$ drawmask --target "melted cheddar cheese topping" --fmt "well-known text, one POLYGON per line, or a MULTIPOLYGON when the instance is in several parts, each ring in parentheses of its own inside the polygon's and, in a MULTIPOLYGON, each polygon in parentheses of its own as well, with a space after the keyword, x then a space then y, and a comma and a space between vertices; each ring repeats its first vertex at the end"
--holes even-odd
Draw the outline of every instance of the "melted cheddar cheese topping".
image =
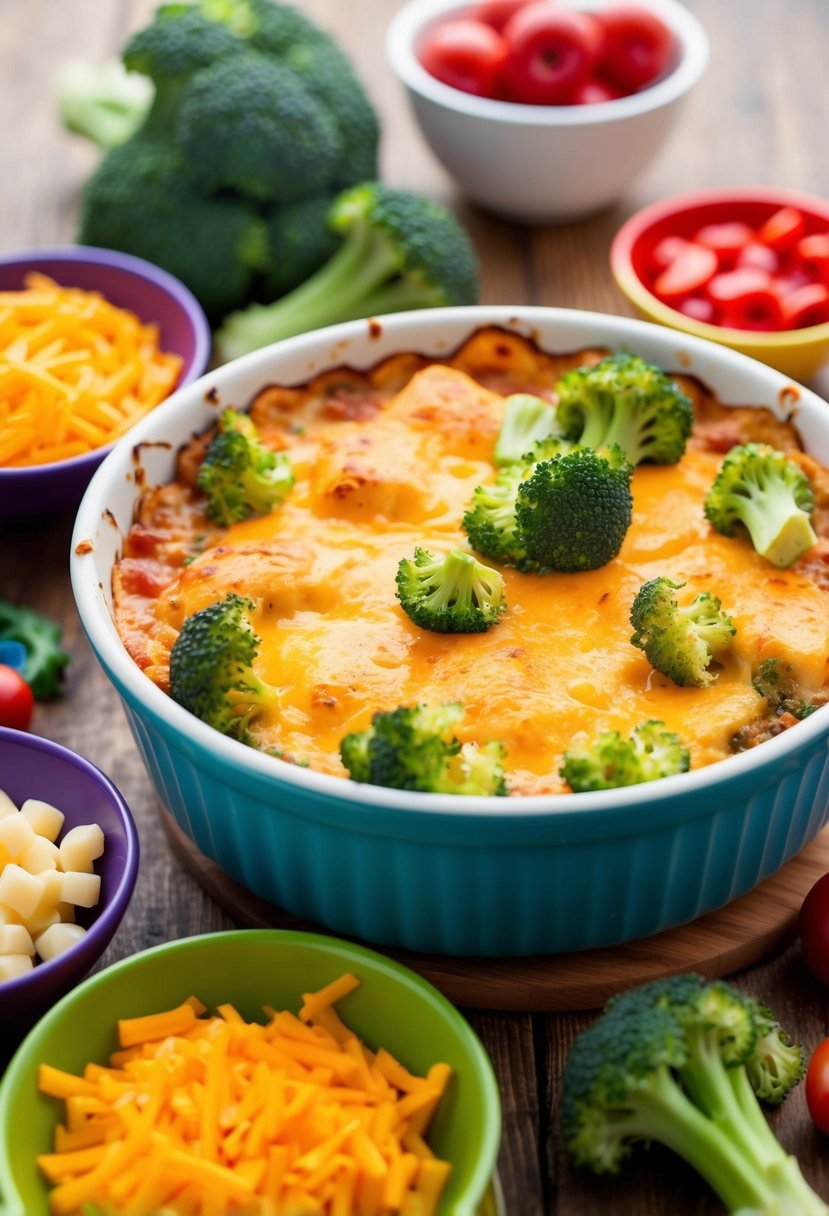
POLYGON ((307 426, 281 429, 277 443, 288 448, 297 481, 285 503, 270 514, 222 530, 207 550, 172 572, 158 594, 129 595, 129 580, 115 581, 119 628, 134 656, 163 686, 166 655, 185 618, 234 590, 256 601, 253 625, 261 639, 256 671, 280 690, 278 712, 255 720, 256 742, 323 772, 345 776, 338 747, 345 733, 367 728, 374 712, 406 704, 460 702, 466 711, 458 736, 464 741, 503 741, 509 793, 534 794, 567 790, 558 772, 563 752, 578 738, 614 728, 625 734, 647 719, 660 719, 685 742, 694 768, 727 758, 735 731, 756 719, 764 704, 751 686, 751 670, 765 657, 783 657, 806 692, 817 692, 827 681, 829 622, 826 593, 798 566, 781 572, 759 557, 745 537, 726 538, 714 532, 704 518, 702 502, 720 466, 722 454, 692 443, 678 466, 639 466, 633 475, 634 518, 619 556, 601 569, 584 573, 532 575, 504 568, 507 612, 487 634, 443 635, 422 630, 410 621, 395 598, 397 564, 419 545, 438 553, 467 542, 460 523, 476 485, 495 479, 492 455, 505 397, 454 366, 431 364, 418 369, 399 392, 387 394, 367 417, 332 419, 309 409, 307 426), (709 688, 681 688, 652 670, 642 651, 631 645, 630 604, 642 583, 660 575, 685 584, 684 598, 706 589, 718 596, 738 631, 709 688))

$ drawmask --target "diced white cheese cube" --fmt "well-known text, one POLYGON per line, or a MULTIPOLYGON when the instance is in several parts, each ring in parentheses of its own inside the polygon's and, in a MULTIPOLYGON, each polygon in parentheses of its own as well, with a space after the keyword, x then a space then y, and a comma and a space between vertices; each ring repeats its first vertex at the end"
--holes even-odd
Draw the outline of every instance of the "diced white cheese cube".
POLYGON ((16 978, 29 972, 33 969, 33 958, 27 955, 8 955, 0 958, 0 983, 16 978))
POLYGON ((4 850, 7 856, 15 860, 30 847, 36 838, 35 834, 28 820, 19 813, 0 819, 0 850, 4 850))
POLYGON ((52 842, 56 840, 63 826, 65 816, 59 809, 47 802, 37 799, 28 799, 21 805, 20 812, 28 821, 34 832, 52 842))
POLYGON ((44 885, 40 878, 31 874, 15 863, 11 862, 6 865, 0 875, 0 903, 5 905, 25 918, 33 913, 39 904, 44 892, 44 885))
POLYGON ((28 955, 33 956, 35 952, 34 942, 28 928, 23 925, 8 925, 0 927, 0 955, 28 955))
POLYGON ((93 869, 93 862, 103 854, 105 842, 103 831, 98 824, 78 825, 68 831, 60 842, 61 865, 64 870, 85 873, 91 873, 93 869))
POLYGON ((58 847, 48 839, 37 835, 32 843, 17 859, 20 865, 30 873, 36 874, 58 868, 60 861, 60 853, 58 847))
POLYGON ((100 895, 101 880, 99 875, 80 872, 69 871, 63 874, 61 902, 87 908, 94 907, 98 902, 100 895))
POLYGON ((86 930, 78 925, 62 923, 56 923, 48 928, 34 940, 37 953, 43 961, 48 961, 63 953, 85 937, 86 930))

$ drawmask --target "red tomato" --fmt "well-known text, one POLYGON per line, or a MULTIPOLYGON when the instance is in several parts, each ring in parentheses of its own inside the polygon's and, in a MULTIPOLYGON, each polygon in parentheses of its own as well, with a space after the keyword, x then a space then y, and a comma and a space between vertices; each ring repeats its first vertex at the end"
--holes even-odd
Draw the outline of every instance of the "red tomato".
POLYGON ((829 873, 826 873, 814 883, 804 899, 799 913, 799 928, 802 957, 813 974, 824 984, 829 985, 829 873))
POLYGON ((518 10, 526 5, 531 0, 482 0, 483 1, 469 9, 466 15, 471 18, 491 26, 500 34, 509 20, 518 10))
POLYGON ((420 60, 426 71, 441 82, 464 92, 490 98, 498 93, 500 72, 505 59, 506 47, 503 38, 489 25, 466 18, 458 18, 438 24, 430 32, 420 52, 420 60))
POLYGON ((720 324, 730 328, 761 331, 777 330, 784 327, 781 299, 774 287, 770 276, 764 271, 754 268, 741 268, 724 272, 713 277, 707 285, 707 294, 719 310, 720 324))
POLYGON ((820 1131, 829 1134, 829 1039, 825 1039, 820 1042, 812 1055, 806 1071, 805 1084, 805 1095, 808 1109, 813 1122, 820 1131))
POLYGON ((795 247, 805 232, 805 221, 803 215, 793 207, 786 206, 777 210, 760 228, 758 232, 758 240, 779 252, 789 250, 795 247))
POLYGON ((673 261, 659 274, 653 285, 654 293, 667 302, 677 300, 692 294, 701 288, 716 274, 718 267, 718 260, 714 251, 707 247, 686 241, 684 248, 680 249, 673 261))
POLYGON ((694 239, 699 243, 705 245, 714 250, 721 265, 725 266, 732 264, 739 253, 753 240, 754 232, 750 226, 740 221, 730 221, 705 225, 696 232, 694 239))
POLYGON ((34 707, 34 698, 31 688, 16 669, 0 663, 0 725, 23 731, 29 729, 34 707))
POLYGON ((600 71, 625 92, 635 91, 652 82, 668 68, 674 53, 674 36, 669 27, 649 9, 635 4, 620 3, 601 10, 600 17, 603 33, 599 56, 600 71))
POLYGON ((599 104, 618 99, 623 95, 620 90, 609 82, 596 77, 590 77, 575 89, 570 98, 571 104, 599 104))
POLYGON ((593 73, 602 32, 596 20, 590 15, 560 7, 551 0, 532 0, 513 16, 503 30, 508 52, 501 72, 508 96, 518 102, 528 104, 561 104, 569 102, 574 92, 593 73))
POLYGON ((790 328, 803 328, 824 323, 829 321, 829 289, 820 283, 809 283, 783 295, 781 303, 785 325, 790 328))

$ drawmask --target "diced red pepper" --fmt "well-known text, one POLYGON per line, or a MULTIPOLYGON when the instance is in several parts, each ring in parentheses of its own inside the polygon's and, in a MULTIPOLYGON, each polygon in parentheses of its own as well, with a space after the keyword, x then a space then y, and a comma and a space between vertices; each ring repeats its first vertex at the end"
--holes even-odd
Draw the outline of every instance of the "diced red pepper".
POLYGON ((773 330, 783 328, 784 322, 780 297, 774 289, 770 276, 763 271, 752 268, 740 268, 717 275, 707 284, 707 294, 719 310, 720 323, 726 327, 747 330, 773 330))
POLYGON ((829 289, 821 283, 810 283, 784 296, 781 302, 784 321, 789 328, 802 328, 829 322, 829 289))
POLYGON ((686 238, 676 235, 670 235, 660 239, 653 248, 650 255, 650 259, 653 266, 658 269, 664 269, 676 259, 689 243, 686 238))
POLYGON ((718 258, 712 249, 692 242, 687 242, 684 248, 680 249, 673 261, 658 275, 653 285, 654 294, 667 302, 679 300, 698 291, 716 274, 718 267, 718 258))
POLYGON ((759 269, 771 275, 776 274, 780 267, 780 258, 774 249, 757 241, 751 241, 738 253, 735 262, 735 266, 759 269))
POLYGON ((764 223, 758 231, 758 238, 760 242, 779 252, 793 249, 805 232, 805 221, 801 212, 795 208, 788 206, 784 206, 772 214, 764 223))
POLYGON ((814 233, 801 238, 797 246, 797 254, 802 263, 807 267, 812 270, 818 279, 827 286, 829 286, 829 233, 814 233))
POLYGON ((705 225, 698 230, 695 236, 697 242, 710 248, 717 254, 719 264, 724 267, 732 265, 740 251, 754 240, 754 230, 746 223, 739 221, 729 221, 705 225))

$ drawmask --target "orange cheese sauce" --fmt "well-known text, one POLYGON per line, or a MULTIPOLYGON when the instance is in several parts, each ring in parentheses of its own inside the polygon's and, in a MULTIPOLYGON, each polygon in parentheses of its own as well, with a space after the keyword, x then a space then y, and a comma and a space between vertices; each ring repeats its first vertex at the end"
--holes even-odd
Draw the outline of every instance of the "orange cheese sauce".
MULTIPOLYGON (((826 593, 797 567, 781 572, 756 555, 746 537, 728 539, 711 531, 701 507, 723 455, 691 445, 678 466, 640 466, 633 475, 634 518, 619 556, 603 568, 586 573, 532 575, 504 569, 508 609, 498 624, 485 634, 443 635, 422 631, 405 616, 394 593, 397 563, 420 545, 439 553, 467 542, 460 522, 476 485, 495 479, 492 455, 504 398, 453 367, 425 366, 370 419, 332 421, 315 416, 300 435, 284 436, 297 479, 285 503, 271 514, 223 530, 219 542, 180 570, 158 597, 147 599, 142 627, 167 652, 185 617, 234 590, 257 602, 253 624, 261 639, 257 671, 280 690, 279 712, 256 720, 257 741, 322 772, 346 776, 337 751, 343 734, 368 727, 372 713, 405 704, 459 701, 466 710, 459 736, 482 744, 496 739, 505 743, 508 788, 514 794, 561 792, 567 788, 558 773, 563 753, 577 737, 615 728, 626 734, 646 719, 658 718, 682 737, 695 768, 727 758, 734 731, 757 718, 764 705, 751 686, 751 671, 763 657, 784 657, 805 689, 815 692, 828 681, 829 623, 826 593), (642 651, 631 645, 630 605, 642 582, 659 575, 686 584, 683 597, 708 589, 718 596, 738 630, 711 687, 679 688, 651 668, 642 651)), ((131 608, 123 591, 120 597, 122 634, 131 608)))

